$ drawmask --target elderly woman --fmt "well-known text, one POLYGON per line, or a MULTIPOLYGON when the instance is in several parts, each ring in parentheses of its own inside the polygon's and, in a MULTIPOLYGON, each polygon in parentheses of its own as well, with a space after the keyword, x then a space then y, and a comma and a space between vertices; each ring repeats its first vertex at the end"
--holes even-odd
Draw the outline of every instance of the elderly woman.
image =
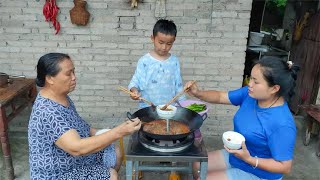
POLYGON ((37 65, 37 78, 36 82, 39 87, 42 87, 34 103, 30 118, 28 130, 29 152, 30 171, 31 179, 105 179, 117 179, 117 173, 121 164, 120 150, 111 143, 122 137, 131 134, 140 129, 141 124, 139 118, 132 121, 127 121, 108 131, 96 136, 96 129, 92 128, 79 116, 73 103, 67 94, 75 89, 76 85, 75 68, 69 56, 61 53, 49 53, 40 58, 37 65))

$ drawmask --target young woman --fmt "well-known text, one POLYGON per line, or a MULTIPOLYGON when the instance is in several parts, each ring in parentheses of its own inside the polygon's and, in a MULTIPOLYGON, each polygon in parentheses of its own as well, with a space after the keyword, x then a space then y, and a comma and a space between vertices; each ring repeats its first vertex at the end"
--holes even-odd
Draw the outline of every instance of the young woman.
MULTIPOLYGON (((250 82, 248 86, 229 92, 209 90, 209 91, 199 90, 196 84, 190 86, 192 82, 188 82, 184 87, 190 87, 189 94, 203 100, 211 103, 230 104, 241 107, 236 113, 233 120, 234 124, 234 131, 238 132, 244 136, 247 140, 242 144, 242 148, 238 150, 231 150, 225 147, 221 150, 210 152, 208 154, 208 171, 207 180, 241 180, 276 179, 282 179, 283 174, 289 173, 291 169, 296 135, 296 129, 293 117, 288 106, 287 101, 293 94, 298 67, 277 58, 268 57, 260 60, 255 64, 251 72, 250 82)), ((198 178, 199 163, 194 163, 194 177, 198 178)))
POLYGON ((139 118, 133 121, 127 121, 108 131, 96 136, 96 129, 92 128, 79 116, 73 103, 68 94, 74 90, 76 86, 75 68, 69 56, 61 53, 49 53, 40 58, 37 65, 37 77, 36 81, 38 86, 42 87, 35 100, 29 122, 28 130, 29 152, 30 174, 32 180, 49 179, 91 179, 116 180, 118 171, 121 165, 121 154, 119 148, 115 147, 112 143, 122 137, 131 134, 140 129, 141 124, 139 118))

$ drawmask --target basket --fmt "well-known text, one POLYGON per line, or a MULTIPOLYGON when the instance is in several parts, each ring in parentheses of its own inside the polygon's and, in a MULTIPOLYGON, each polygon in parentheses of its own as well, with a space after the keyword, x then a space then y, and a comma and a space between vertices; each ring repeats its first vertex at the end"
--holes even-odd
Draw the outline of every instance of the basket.
POLYGON ((74 5, 75 5, 70 11, 70 17, 72 24, 75 24, 85 26, 89 21, 90 13, 86 10, 86 6, 87 2, 82 0, 74 0, 74 5))

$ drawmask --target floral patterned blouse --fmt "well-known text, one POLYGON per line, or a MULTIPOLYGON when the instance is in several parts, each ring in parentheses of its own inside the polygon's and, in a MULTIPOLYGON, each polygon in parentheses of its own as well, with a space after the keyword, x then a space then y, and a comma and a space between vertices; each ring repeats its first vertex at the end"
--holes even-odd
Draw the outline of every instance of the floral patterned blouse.
POLYGON ((87 176, 93 177, 98 176, 93 179, 109 179, 110 175, 108 168, 104 167, 101 159, 102 155, 99 159, 99 153, 92 154, 84 156, 79 156, 75 157, 56 146, 55 143, 61 135, 71 129, 76 129, 81 138, 90 137, 90 126, 79 116, 73 103, 68 96, 69 106, 66 107, 49 99, 45 98, 38 94, 33 107, 29 122, 28 130, 29 152, 30 173, 31 179, 87 179, 87 176))

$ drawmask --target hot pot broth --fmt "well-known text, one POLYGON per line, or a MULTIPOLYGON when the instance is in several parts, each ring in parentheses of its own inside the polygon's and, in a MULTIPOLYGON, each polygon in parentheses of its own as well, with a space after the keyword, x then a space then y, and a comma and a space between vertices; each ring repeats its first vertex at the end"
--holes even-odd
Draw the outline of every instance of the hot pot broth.
POLYGON ((185 124, 185 123, 174 120, 169 120, 170 123, 169 128, 169 132, 167 132, 167 120, 162 119, 159 119, 146 123, 143 124, 143 131, 153 134, 164 135, 170 135, 185 134, 190 132, 189 126, 185 124))
POLYGON ((173 109, 169 108, 167 108, 163 110, 161 111, 173 111, 173 109))

